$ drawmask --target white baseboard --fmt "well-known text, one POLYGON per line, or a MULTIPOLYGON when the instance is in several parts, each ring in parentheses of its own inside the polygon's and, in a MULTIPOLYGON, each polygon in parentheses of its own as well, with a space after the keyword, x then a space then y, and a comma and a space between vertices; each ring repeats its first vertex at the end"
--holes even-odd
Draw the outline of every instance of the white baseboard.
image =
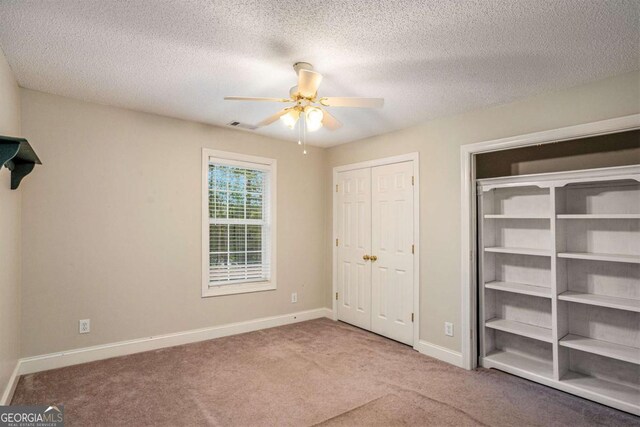
POLYGON ((15 390, 18 383, 19 377, 20 361, 18 360, 14 369, 11 375, 4 391, 0 399, 0 405, 9 405, 12 399, 15 390))
MULTIPOLYGON (((207 340, 264 329, 325 317, 333 320, 333 310, 328 308, 317 309, 275 316, 187 331, 113 343, 30 357, 24 358, 19 360, 2 397, 0 404, 8 404, 12 397, 20 375, 27 374, 120 356, 207 340)), ((414 348, 421 353, 459 367, 463 367, 463 359, 461 353, 421 340, 414 348)))
POLYGON ((426 355, 440 360, 458 367, 463 368, 463 358, 461 353, 428 342, 421 339, 414 348, 421 353, 426 355))
POLYGON ((325 317, 332 318, 332 310, 327 308, 317 309, 264 318, 181 332, 119 342, 30 357, 20 359, 16 372, 21 375, 68 366, 115 357, 212 339, 274 327, 325 317))

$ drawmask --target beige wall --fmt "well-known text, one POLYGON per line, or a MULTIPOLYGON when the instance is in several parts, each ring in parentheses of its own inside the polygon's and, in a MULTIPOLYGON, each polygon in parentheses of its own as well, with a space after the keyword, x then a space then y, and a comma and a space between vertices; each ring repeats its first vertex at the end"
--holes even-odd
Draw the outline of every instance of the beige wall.
MULTIPOLYGON (((461 350, 460 331, 461 312, 460 235, 460 146, 466 144, 623 116, 640 112, 640 72, 628 74, 553 93, 546 94, 515 103, 434 120, 411 128, 335 147, 329 149, 325 179, 330 181, 332 167, 410 152, 420 152, 420 245, 421 249, 420 270, 420 335, 423 340, 457 351, 461 350), (454 322, 455 337, 444 336, 444 321, 454 322)), ((325 209, 326 218, 331 218, 331 186, 326 188, 328 204, 325 209)), ((325 232, 330 243, 332 239, 331 221, 327 221, 325 232)), ((325 304, 331 304, 331 289, 325 291, 325 304)), ((331 259, 331 245, 326 246, 325 258, 331 259)), ((327 262, 327 277, 331 277, 331 264, 327 262)))
POLYGON ((296 143, 274 140, 253 134, 78 101, 28 90, 22 90, 23 133, 31 140, 44 164, 29 177, 23 193, 23 278, 22 355, 27 356, 186 330, 323 307, 326 301, 323 228, 325 150, 313 149, 304 157, 296 143), (278 290, 201 299, 201 147, 276 158, 278 162, 277 251, 278 268, 278 290), (77 321, 86 318, 91 318, 91 333, 79 335, 77 321), (298 291, 298 304, 290 304, 290 293, 298 291))
MULTIPOLYGON (((10 190, 10 171, 0 164, 0 343, 0 396, 1 396, 15 367, 19 355, 20 339, 20 270, 21 266, 20 251, 20 222, 21 190, 10 190)), ((11 136, 20 136, 20 102, 19 89, 9 66, 2 51, 0 49, 0 135, 11 136)), ((25 184, 30 178, 25 178, 25 184)))

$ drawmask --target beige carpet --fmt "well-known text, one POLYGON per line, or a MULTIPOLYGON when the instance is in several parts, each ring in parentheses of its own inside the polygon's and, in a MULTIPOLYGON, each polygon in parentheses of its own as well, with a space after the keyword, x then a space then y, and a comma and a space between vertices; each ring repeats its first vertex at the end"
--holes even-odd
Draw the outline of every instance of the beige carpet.
POLYGON ((466 371, 422 355, 408 347, 342 323, 321 319, 277 328, 27 375, 21 377, 12 404, 65 404, 66 425, 90 426, 99 425, 217 425, 221 426, 284 425, 298 426, 411 425, 457 426, 481 425, 496 426, 566 426, 599 425, 622 426, 640 425, 640 418, 494 370, 466 371))

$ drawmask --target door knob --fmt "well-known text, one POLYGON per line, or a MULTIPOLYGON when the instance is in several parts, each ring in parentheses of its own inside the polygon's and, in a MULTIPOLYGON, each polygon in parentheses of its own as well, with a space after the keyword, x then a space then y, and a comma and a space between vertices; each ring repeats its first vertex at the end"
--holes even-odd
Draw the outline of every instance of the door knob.
POLYGON ((368 255, 367 254, 363 255, 363 260, 365 260, 366 261, 371 259, 372 258, 368 255))
POLYGON ((377 260, 377 256, 373 255, 368 258, 373 262, 375 262, 377 260))

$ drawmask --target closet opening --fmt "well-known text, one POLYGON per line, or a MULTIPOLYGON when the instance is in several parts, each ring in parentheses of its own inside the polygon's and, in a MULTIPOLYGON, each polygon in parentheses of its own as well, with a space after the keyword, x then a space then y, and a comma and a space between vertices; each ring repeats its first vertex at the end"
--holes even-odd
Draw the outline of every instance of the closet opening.
POLYGON ((470 185, 476 192, 470 203, 471 286, 469 316, 472 332, 469 347, 470 365, 497 369, 639 415, 640 376, 640 361, 640 129, 626 131, 555 141, 503 150, 471 152, 470 185))

